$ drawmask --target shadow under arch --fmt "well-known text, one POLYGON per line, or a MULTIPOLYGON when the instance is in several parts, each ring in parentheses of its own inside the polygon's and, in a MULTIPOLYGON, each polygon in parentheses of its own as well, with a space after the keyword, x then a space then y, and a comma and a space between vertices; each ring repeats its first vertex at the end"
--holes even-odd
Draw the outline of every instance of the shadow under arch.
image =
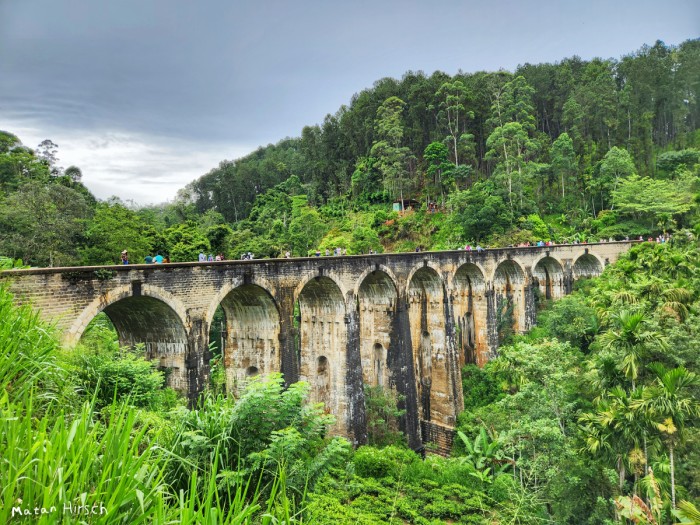
POLYGON ((255 275, 250 283, 245 283, 243 278, 235 278, 232 283, 228 283, 221 287, 218 292, 211 301, 207 310, 206 319, 207 326, 210 326, 214 318, 216 312, 219 308, 223 300, 235 289, 247 284, 256 285, 265 291, 271 298, 279 312, 277 301, 272 291, 274 288, 269 280, 259 275, 255 275))
POLYGON ((429 266, 423 266, 412 273, 407 286, 407 298, 415 374, 417 380, 420 418, 426 421, 434 420, 447 425, 447 418, 451 413, 451 407, 444 402, 443 396, 433 385, 449 385, 449 380, 444 363, 446 348, 446 339, 444 293, 443 281, 436 270, 429 266))
POLYGON ((524 328, 524 288, 526 280, 524 271, 520 265, 512 260, 505 260, 500 263, 494 271, 493 284, 495 299, 495 322, 499 345, 510 338, 513 334, 524 328))
POLYGON ((467 363, 475 364, 480 361, 477 355, 477 329, 479 329, 475 309, 477 300, 482 297, 486 290, 486 284, 483 270, 477 265, 473 263, 465 263, 458 268, 453 280, 453 287, 454 291, 453 306, 457 331, 457 343, 459 351, 459 362, 460 368, 467 363))
POLYGON ((413 268, 409 273, 407 278, 406 289, 407 296, 410 297, 412 293, 414 293, 419 290, 426 284, 429 288, 436 291, 436 293, 442 293, 442 288, 444 283, 442 277, 440 276, 439 269, 430 262, 425 265, 413 268))
POLYGON ((498 264, 494 272, 493 278, 492 280, 494 288, 510 286, 517 284, 523 284, 525 280, 525 273, 522 267, 516 262, 512 260, 504 260, 498 264))
POLYGON ((589 253, 587 253, 577 258, 573 266, 573 278, 575 279, 595 277, 600 275, 603 270, 603 265, 597 257, 589 253))
MULTIPOLYGON (((300 379, 312 385, 310 396, 312 402, 323 402, 328 411, 338 416, 346 414, 346 408, 348 403, 346 391, 346 379, 343 374, 346 353, 348 333, 346 321, 346 306, 342 289, 334 280, 326 276, 317 276, 308 280, 298 294, 298 302, 294 310, 298 310, 296 321, 298 328, 298 352, 300 367, 300 379)), ((346 423, 341 417, 337 417, 334 431, 342 435, 347 435, 346 423)))
POLYGON ((183 393, 188 393, 188 373, 186 362, 189 346, 187 330, 182 315, 184 311, 167 293, 157 297, 158 291, 145 286, 140 295, 133 295, 130 285, 98 299, 85 309, 71 330, 71 338, 74 343, 78 342, 89 322, 100 312, 104 312, 110 320, 118 335, 120 345, 131 347, 142 344, 145 350, 145 357, 157 362, 158 367, 168 371, 167 378, 169 386, 183 393))
POLYGON ((398 291, 394 281, 388 273, 380 269, 367 272, 359 283, 357 295, 357 306, 359 311, 360 337, 360 356, 364 383, 369 385, 386 387, 392 385, 390 368, 388 360, 394 358, 392 344, 392 327, 398 299, 398 291), (377 348, 383 349, 378 352, 377 348))
POLYGON ((537 261, 532 270, 532 275, 534 279, 534 284, 538 286, 543 297, 548 300, 561 298, 564 294, 564 270, 562 264, 556 259, 550 256, 545 256, 537 261))
POLYGON ((255 375, 279 372, 281 368, 281 354, 279 338, 280 328, 280 318, 278 306, 269 292, 257 284, 243 284, 230 290, 222 299, 220 305, 224 313, 225 325, 222 336, 223 346, 222 351, 228 391, 237 392, 252 375, 251 370, 255 370, 255 375))

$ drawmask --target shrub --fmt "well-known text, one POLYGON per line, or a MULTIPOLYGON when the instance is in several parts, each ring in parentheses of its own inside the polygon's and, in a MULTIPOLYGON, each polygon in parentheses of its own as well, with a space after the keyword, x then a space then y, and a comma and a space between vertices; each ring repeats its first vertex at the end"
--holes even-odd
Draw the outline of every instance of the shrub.
POLYGON ((386 391, 380 386, 372 387, 366 385, 364 390, 367 422, 368 438, 369 444, 381 447, 389 445, 399 445, 403 443, 403 433, 398 430, 398 420, 406 411, 397 409, 397 400, 393 391, 386 391))
POLYGON ((128 397, 131 404, 138 407, 158 408, 159 402, 173 396, 168 396, 164 399, 159 393, 163 388, 165 381, 164 373, 155 369, 155 364, 126 349, 118 352, 101 352, 90 354, 81 354, 77 356, 76 365, 77 380, 82 388, 88 395, 95 394, 97 407, 103 407, 111 404, 116 395, 117 401, 128 397))
POLYGON ((363 477, 369 477, 377 479, 383 478, 389 476, 396 478, 400 477, 407 466, 416 461, 420 461, 418 457, 413 451, 395 446, 391 446, 381 449, 371 446, 363 446, 356 451, 353 457, 353 462, 356 474, 363 477))
POLYGON ((489 373, 488 369, 483 369, 473 364, 467 364, 462 369, 462 384, 465 410, 469 410, 490 404, 504 395, 493 373, 489 373))

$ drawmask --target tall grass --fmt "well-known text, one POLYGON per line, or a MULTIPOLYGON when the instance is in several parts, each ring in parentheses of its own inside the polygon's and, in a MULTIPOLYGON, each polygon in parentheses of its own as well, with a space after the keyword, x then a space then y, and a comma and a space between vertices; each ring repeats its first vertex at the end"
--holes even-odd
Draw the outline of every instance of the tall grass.
POLYGON ((137 428, 136 410, 126 405, 114 405, 105 424, 94 418, 92 403, 86 402, 72 422, 62 410, 52 418, 35 419, 30 401, 22 410, 9 403, 7 394, 2 395, 0 403, 0 523, 10 523, 17 518, 17 509, 34 513, 36 509, 45 509, 47 514, 37 516, 37 523, 77 522, 88 516, 79 506, 86 505, 97 514, 89 514, 89 522, 109 524, 118 523, 139 524, 144 523, 239 524, 255 522, 270 523, 300 523, 299 512, 286 496, 284 469, 279 473, 266 496, 265 506, 260 501, 263 493, 259 485, 252 485, 251 480, 228 489, 224 497, 217 481, 218 457, 214 459, 210 472, 194 470, 190 478, 189 490, 171 494, 165 474, 167 461, 156 446, 138 450, 148 426, 137 428))
POLYGON ((158 506, 162 506, 166 493, 161 469, 153 456, 153 448, 139 453, 139 444, 147 427, 135 430, 136 411, 126 405, 114 406, 105 425, 93 417, 92 405, 87 401, 73 419, 62 410, 37 420, 34 415, 31 397, 24 406, 10 404, 6 393, 0 400, 0 487, 0 523, 10 523, 14 509, 45 509, 50 513, 40 517, 39 523, 56 523, 60 518, 81 517, 81 513, 72 510, 81 505, 96 506, 103 515, 91 516, 91 523, 150 523, 158 506))
POLYGON ((17 307, 13 305, 13 296, 0 286, 0 391, 7 392, 9 401, 26 399, 32 390, 37 389, 42 398, 53 398, 65 381, 65 376, 56 362, 56 353, 58 346, 52 330, 40 322, 37 314, 28 306, 17 307))
POLYGON ((77 389, 71 382, 71 372, 63 368, 57 354, 60 349, 51 329, 45 327, 28 307, 14 307, 9 292, 0 288, 0 457, 0 524, 25 522, 20 515, 30 514, 32 523, 169 524, 188 524, 301 523, 299 509, 287 498, 284 468, 263 493, 259 478, 254 484, 252 477, 230 486, 222 482, 218 454, 209 465, 193 467, 186 488, 174 488, 171 463, 185 463, 189 460, 161 447, 173 441, 162 435, 173 430, 161 424, 167 419, 133 407, 128 398, 115 401, 97 412, 95 396, 75 404, 76 396, 62 396, 63 391, 77 389))

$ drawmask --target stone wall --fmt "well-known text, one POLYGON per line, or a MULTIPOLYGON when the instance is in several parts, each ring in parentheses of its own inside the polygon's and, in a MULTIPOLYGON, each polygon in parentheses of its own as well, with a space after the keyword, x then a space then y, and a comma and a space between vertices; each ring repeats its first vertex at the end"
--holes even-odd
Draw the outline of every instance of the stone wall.
POLYGON ((17 302, 33 304, 43 318, 54 323, 68 346, 76 343, 91 320, 102 310, 111 318, 123 345, 143 344, 147 356, 172 371, 170 384, 195 399, 208 382, 209 333, 215 311, 221 306, 226 316, 224 353, 228 387, 235 392, 252 376, 281 370, 288 384, 302 379, 311 383, 311 400, 322 402, 338 420, 332 432, 349 437, 356 444, 367 442, 363 385, 380 385, 399 394, 406 412, 400 423, 413 449, 437 435, 438 429, 450 429, 463 406, 460 367, 469 361, 481 365, 497 354, 499 339, 507 329, 522 333, 535 323, 536 297, 557 299, 570 292, 575 279, 597 275, 631 246, 631 242, 588 244, 473 251, 457 251, 246 261, 17 270, 0 273, 0 284, 7 283, 17 302))

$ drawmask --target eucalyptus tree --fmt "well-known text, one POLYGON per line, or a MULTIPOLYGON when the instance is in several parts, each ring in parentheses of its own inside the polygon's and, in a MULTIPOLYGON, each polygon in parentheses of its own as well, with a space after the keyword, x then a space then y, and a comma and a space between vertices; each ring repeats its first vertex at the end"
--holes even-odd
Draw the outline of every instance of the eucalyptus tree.
POLYGON ((438 113, 438 119, 443 122, 449 133, 450 140, 452 143, 455 166, 459 167, 459 155, 458 146, 461 136, 461 131, 465 126, 464 122, 466 118, 474 119, 474 112, 466 109, 466 103, 468 91, 464 84, 459 80, 454 80, 443 83, 435 94, 440 109, 438 113))
POLYGON ((445 203, 445 189, 449 191, 454 184, 454 178, 452 174, 456 166, 448 161, 448 149, 442 142, 433 142, 426 147, 424 151, 424 159, 427 165, 426 170, 426 175, 431 178, 436 192, 440 192, 443 207, 445 203))
MULTIPOLYGON (((613 146, 605 155, 599 165, 599 177, 591 180, 591 190, 598 192, 601 200, 601 209, 603 209, 609 198, 618 187, 621 181, 637 172, 633 160, 630 154, 627 150, 613 146)), ((613 200, 610 209, 614 209, 615 202, 613 200)))
POLYGON ((566 197, 566 186, 571 184, 576 175, 577 167, 577 160, 575 154, 572 140, 568 134, 564 132, 553 142, 551 150, 551 166, 554 172, 560 175, 561 185, 561 200, 563 205, 566 197))
POLYGON ((377 159, 377 165, 384 178, 384 184, 389 190, 394 198, 399 197, 403 203, 405 181, 411 154, 409 149, 403 145, 404 129, 402 114, 406 103, 395 95, 386 99, 378 109, 375 121, 376 133, 380 139, 374 143, 371 149, 371 155, 377 159))
POLYGON ((518 196, 520 211, 523 206, 526 177, 529 172, 526 168, 527 162, 533 158, 538 146, 531 136, 535 129, 534 109, 531 102, 533 91, 524 78, 520 76, 507 83, 499 90, 494 93, 489 122, 494 128, 486 142, 487 151, 486 158, 496 162, 494 177, 503 181, 511 211, 515 211, 514 195, 518 196))

